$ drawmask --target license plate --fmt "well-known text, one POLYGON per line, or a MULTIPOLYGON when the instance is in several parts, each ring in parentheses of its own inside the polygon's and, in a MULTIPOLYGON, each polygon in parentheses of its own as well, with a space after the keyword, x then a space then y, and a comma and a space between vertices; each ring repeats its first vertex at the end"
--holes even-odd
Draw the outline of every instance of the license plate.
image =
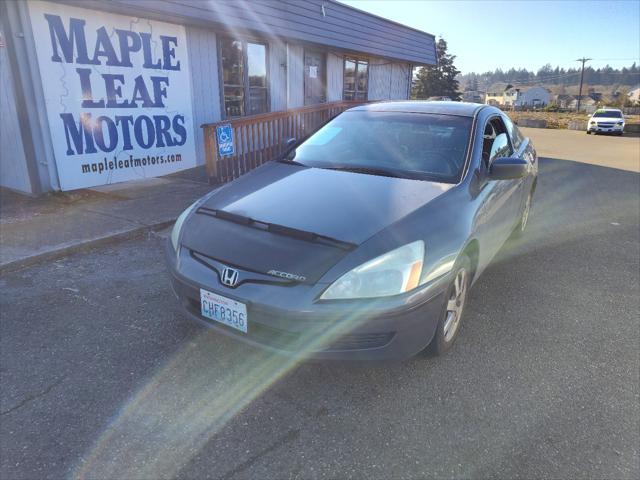
POLYGON ((229 298, 201 289, 200 288, 201 304, 201 312, 202 316, 226 325, 237 330, 247 333, 247 325, 248 327, 246 305, 229 298))

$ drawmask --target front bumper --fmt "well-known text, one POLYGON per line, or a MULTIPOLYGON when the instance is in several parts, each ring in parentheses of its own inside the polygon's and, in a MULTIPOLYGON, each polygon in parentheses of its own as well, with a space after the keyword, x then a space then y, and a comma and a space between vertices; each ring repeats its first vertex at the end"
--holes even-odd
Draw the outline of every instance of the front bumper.
POLYGON ((445 291, 449 282, 448 274, 408 294, 386 300, 317 302, 309 301, 309 291, 318 287, 299 284, 287 287, 274 285, 247 284, 231 289, 221 284, 216 273, 192 258, 189 252, 182 248, 179 261, 171 245, 167 241, 166 256, 173 289, 185 312, 199 323, 247 344, 285 355, 320 360, 404 360, 423 350, 431 341, 444 308, 445 291), (247 308, 248 330, 246 334, 204 317, 200 313, 200 288, 246 303, 247 308))
POLYGON ((588 125, 588 132, 605 133, 620 133, 624 131, 624 125, 614 125, 609 126, 593 125, 588 125))

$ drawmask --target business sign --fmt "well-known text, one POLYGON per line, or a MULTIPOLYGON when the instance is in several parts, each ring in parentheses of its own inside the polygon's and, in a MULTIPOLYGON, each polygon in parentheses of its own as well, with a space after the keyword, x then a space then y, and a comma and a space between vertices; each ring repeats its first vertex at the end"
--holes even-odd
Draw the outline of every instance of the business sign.
POLYGON ((216 132, 219 156, 227 156, 234 155, 235 151, 232 126, 229 124, 224 124, 216 127, 216 132))
POLYGON ((183 26, 44 2, 28 2, 57 169, 62 190, 69 190, 167 174, 196 166, 189 67, 185 31, 183 26))

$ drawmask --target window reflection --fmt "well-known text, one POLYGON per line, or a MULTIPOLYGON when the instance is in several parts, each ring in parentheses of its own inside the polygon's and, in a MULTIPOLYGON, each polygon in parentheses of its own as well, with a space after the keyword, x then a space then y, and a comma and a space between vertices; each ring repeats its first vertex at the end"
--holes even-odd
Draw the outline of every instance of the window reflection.
POLYGON ((368 61, 345 58, 344 67, 343 100, 367 100, 368 82, 368 61))
POLYGON ((226 118, 264 113, 268 112, 268 104, 266 48, 265 44, 251 43, 229 39, 221 39, 220 47, 221 53, 223 91, 224 101, 224 109, 226 118))

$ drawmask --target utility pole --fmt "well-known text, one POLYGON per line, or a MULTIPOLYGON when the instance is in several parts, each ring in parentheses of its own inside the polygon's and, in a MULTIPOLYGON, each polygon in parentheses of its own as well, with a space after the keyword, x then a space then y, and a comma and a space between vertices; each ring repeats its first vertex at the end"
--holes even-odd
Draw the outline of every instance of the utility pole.
POLYGON ((579 113, 580 109, 581 102, 583 83, 584 71, 584 67, 586 62, 592 60, 591 58, 586 58, 584 57, 575 61, 582 62, 581 76, 580 81, 579 93, 577 106, 577 110, 579 113))

